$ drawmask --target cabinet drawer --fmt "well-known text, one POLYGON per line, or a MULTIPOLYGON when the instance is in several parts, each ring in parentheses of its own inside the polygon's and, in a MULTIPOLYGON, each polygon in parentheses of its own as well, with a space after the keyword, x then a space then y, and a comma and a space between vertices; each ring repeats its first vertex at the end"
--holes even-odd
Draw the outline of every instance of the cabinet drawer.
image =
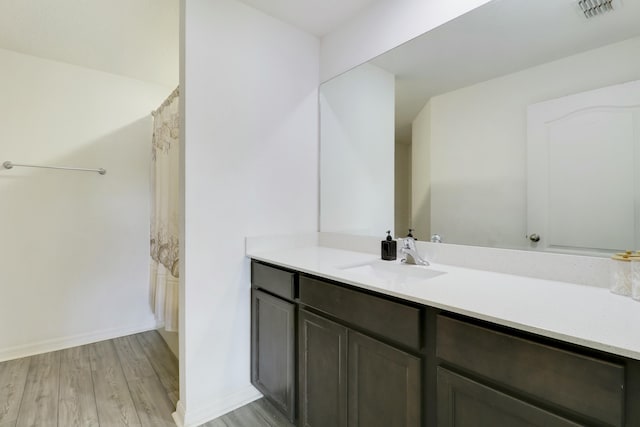
POLYGON ((252 268, 251 277, 253 287, 263 289, 275 295, 291 300, 295 299, 295 273, 282 270, 252 261, 251 268, 252 268))
POLYGON ((388 300, 307 277, 300 277, 300 299, 302 303, 359 327, 415 349, 421 349, 421 332, 420 323, 422 309, 388 300))
POLYGON ((623 426, 624 384, 624 370, 623 366, 552 347, 443 316, 438 316, 437 323, 436 354, 440 359, 486 378, 491 381, 532 396, 551 405, 559 406, 613 426, 623 426))

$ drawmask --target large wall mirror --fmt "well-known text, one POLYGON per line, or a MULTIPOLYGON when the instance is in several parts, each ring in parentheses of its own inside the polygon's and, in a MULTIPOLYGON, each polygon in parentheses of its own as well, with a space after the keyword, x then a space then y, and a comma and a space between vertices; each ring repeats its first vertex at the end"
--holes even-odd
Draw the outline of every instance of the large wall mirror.
POLYGON ((603 0, 495 0, 323 84, 320 89, 321 134, 320 155, 320 231, 383 236, 391 228, 396 236, 404 236, 411 227, 419 240, 428 240, 435 233, 446 243, 598 255, 625 249, 640 249, 640 41, 640 0, 611 0, 592 12, 587 10, 603 0))

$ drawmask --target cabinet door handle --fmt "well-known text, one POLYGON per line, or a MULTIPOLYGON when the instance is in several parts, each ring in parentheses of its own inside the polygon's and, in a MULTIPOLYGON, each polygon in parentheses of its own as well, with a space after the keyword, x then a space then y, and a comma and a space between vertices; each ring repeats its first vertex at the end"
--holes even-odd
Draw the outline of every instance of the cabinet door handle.
POLYGON ((528 236, 528 237, 531 242, 539 242, 540 240, 540 236, 538 234, 534 233, 528 236))

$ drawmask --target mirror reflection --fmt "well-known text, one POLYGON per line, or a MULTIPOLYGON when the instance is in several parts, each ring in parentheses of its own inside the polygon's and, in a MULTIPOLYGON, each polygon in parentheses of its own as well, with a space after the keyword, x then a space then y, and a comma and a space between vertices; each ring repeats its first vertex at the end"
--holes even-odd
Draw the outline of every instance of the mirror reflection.
POLYGON ((612 1, 613 10, 587 18, 577 2, 550 0, 496 0, 323 84, 320 91, 321 121, 320 230, 382 236, 390 228, 396 236, 405 236, 409 227, 420 241, 438 233, 445 243, 566 252, 596 255, 640 247, 640 182, 640 94, 640 2, 612 1))

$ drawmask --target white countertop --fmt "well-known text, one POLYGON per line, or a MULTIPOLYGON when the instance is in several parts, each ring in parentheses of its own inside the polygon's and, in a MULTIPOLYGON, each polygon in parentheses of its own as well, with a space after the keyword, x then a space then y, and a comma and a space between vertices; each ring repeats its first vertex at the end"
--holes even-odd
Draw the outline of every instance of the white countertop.
POLYGON ((440 264, 423 267, 403 265, 399 268, 424 268, 447 273, 422 281, 414 280, 409 276, 392 280, 348 270, 343 267, 373 262, 392 263, 399 261, 381 261, 377 255, 318 246, 310 246, 301 248, 246 252, 248 257, 306 273, 345 283, 373 291, 552 338, 640 360, 640 303, 628 297, 612 294, 608 289, 471 269, 440 264))

